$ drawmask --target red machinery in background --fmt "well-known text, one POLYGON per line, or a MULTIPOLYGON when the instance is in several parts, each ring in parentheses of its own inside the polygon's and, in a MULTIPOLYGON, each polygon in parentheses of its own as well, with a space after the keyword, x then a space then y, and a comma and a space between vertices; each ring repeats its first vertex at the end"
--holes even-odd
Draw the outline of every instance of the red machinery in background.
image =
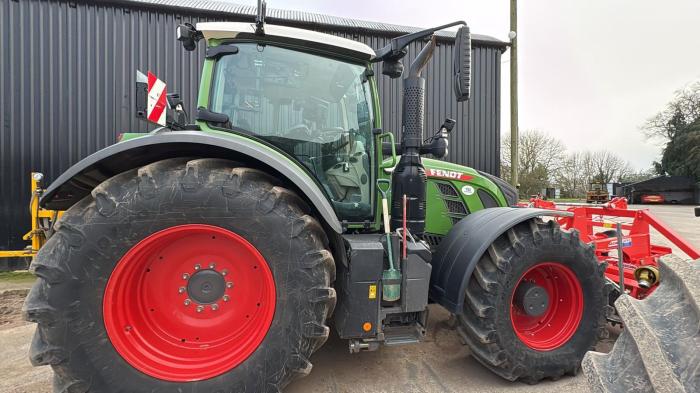
POLYGON ((657 264, 659 257, 673 253, 670 247, 654 244, 651 240, 650 228, 653 228, 692 259, 700 259, 700 251, 685 240, 647 210, 629 210, 626 198, 617 197, 604 204, 598 205, 576 204, 562 204, 558 205, 553 202, 533 197, 529 203, 520 204, 522 206, 556 210, 566 210, 572 214, 555 218, 564 229, 578 229, 582 241, 594 244, 596 255, 601 262, 608 262, 606 276, 615 283, 619 282, 618 255, 619 244, 617 230, 619 222, 622 233, 622 244, 624 281, 625 291, 635 298, 642 299, 654 290, 660 279, 657 264))
POLYGON ((646 195, 642 195, 641 200, 642 203, 655 203, 660 204, 665 202, 665 200, 663 196, 659 194, 644 194, 646 195))

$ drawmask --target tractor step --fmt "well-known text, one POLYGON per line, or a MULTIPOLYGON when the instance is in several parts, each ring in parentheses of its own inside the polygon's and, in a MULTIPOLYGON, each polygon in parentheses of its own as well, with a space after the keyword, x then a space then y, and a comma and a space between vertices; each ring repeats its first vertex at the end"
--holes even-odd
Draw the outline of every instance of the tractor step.
POLYGON ((402 326, 385 327, 384 332, 384 345, 390 346, 417 343, 421 341, 425 335, 425 328, 419 324, 414 324, 416 325, 402 326))

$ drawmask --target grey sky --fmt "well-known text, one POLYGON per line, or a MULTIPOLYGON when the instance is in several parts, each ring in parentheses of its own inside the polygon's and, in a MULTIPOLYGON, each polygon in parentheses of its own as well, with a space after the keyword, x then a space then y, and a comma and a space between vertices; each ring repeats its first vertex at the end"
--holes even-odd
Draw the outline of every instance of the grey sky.
MULTIPOLYGON (((700 22, 700 0, 520 0, 519 8, 520 129, 538 128, 563 140, 570 150, 606 148, 615 151, 639 169, 647 169, 660 153, 660 144, 645 140, 638 128, 645 120, 660 110, 676 90, 700 78, 700 51, 698 45, 700 22)), ((509 0, 388 1, 372 0, 268 0, 268 7, 302 10, 361 19, 424 27, 464 18, 476 33, 485 34, 506 40, 509 29, 509 0)), ((503 58, 502 133, 509 133, 508 69, 509 55, 507 51, 503 58)))

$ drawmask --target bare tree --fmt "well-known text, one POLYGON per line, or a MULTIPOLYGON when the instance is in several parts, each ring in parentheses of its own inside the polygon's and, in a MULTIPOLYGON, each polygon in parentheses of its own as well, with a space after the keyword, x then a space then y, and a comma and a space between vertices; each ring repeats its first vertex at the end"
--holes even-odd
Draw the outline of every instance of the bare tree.
POLYGON ((557 172, 555 179, 557 184, 561 190, 562 196, 576 198, 580 197, 584 194, 588 182, 588 178, 585 172, 584 162, 587 157, 587 152, 571 152, 563 161, 561 167, 557 172))
POLYGON ((676 91, 673 99, 668 103, 664 109, 653 117, 647 120, 645 124, 641 127, 647 138, 653 138, 660 139, 665 142, 673 140, 677 131, 689 126, 695 121, 700 118, 700 80, 682 89, 676 91))
POLYGON ((595 176, 596 172, 596 166, 594 157, 594 153, 590 151, 585 151, 581 153, 582 155, 580 174, 583 180, 579 194, 581 196, 585 196, 586 191, 589 189, 589 185, 593 180, 595 176))
POLYGON ((606 150, 601 150, 593 153, 591 157, 594 171, 593 181, 601 183, 609 183, 620 180, 619 179, 632 172, 630 164, 614 153, 606 150))
MULTIPOLYGON (((526 130, 519 135, 519 178, 521 194, 525 196, 537 193, 543 188, 549 185, 560 168, 565 155, 565 146, 561 141, 539 130, 526 130)), ((510 180, 510 138, 506 137, 503 141, 501 154, 502 160, 501 164, 502 174, 506 180, 510 180)))
POLYGON ((622 176, 619 180, 622 183, 633 183, 647 180, 652 178, 656 176, 655 168, 648 168, 650 169, 641 170, 636 172, 634 171, 631 172, 622 176))
POLYGON ((660 162, 654 162, 655 172, 660 175, 676 175, 693 177, 700 181, 700 81, 696 81, 685 88, 677 91, 673 99, 666 105, 664 109, 645 123, 642 128, 648 138, 659 139, 665 143, 660 162))
MULTIPOLYGON (((564 144, 559 140, 538 130, 528 130, 520 134, 519 157, 519 177, 521 198, 535 194, 544 188, 556 183, 565 196, 578 198, 584 196, 589 188, 589 184, 594 182, 603 183, 618 182, 634 173, 630 164, 619 156, 607 150, 593 151, 577 151, 567 154, 564 144)), ((507 136, 502 142, 501 158, 501 172, 504 179, 510 181, 510 140, 507 136)))
POLYGON ((556 175, 556 181, 563 194, 568 197, 579 198, 585 196, 591 182, 604 183, 618 182, 629 177, 633 172, 630 164, 615 154, 608 151, 603 150, 594 152, 586 151, 579 151, 568 154, 564 160, 560 169, 556 175))

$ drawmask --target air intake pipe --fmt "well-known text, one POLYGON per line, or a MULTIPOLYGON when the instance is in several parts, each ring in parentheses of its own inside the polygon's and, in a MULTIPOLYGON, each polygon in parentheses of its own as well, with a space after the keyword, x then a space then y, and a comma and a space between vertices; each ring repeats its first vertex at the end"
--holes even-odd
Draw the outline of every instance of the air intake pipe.
POLYGON ((402 139, 401 138, 402 153, 401 158, 392 175, 392 194, 391 225, 394 229, 402 226, 403 208, 403 196, 406 195, 407 199, 406 222, 408 230, 415 235, 419 235, 424 232, 426 211, 426 186, 427 178, 420 154, 420 149, 424 139, 424 115, 426 79, 420 75, 432 56, 436 43, 434 35, 410 65, 408 75, 404 80, 402 139))

